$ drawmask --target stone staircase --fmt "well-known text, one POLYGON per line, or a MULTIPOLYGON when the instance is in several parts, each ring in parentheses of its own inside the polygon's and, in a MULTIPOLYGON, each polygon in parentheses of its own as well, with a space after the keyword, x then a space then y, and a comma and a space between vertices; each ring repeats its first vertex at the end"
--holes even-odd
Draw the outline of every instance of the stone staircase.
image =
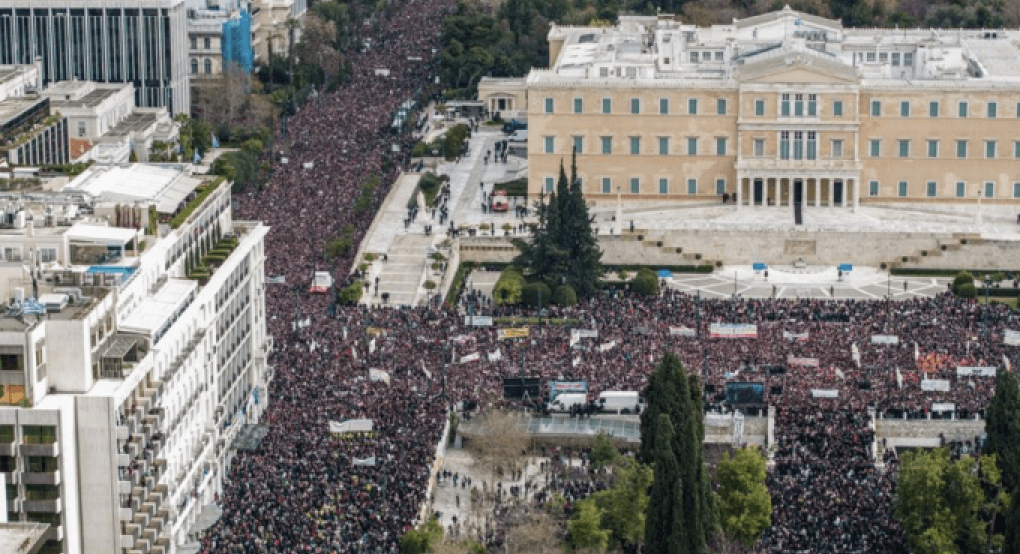
POLYGON ((985 241, 978 233, 953 233, 952 238, 946 239, 936 239, 936 244, 934 248, 921 250, 892 261, 886 262, 887 268, 892 268, 915 267, 924 264, 926 266, 930 259, 942 257, 944 252, 957 252, 969 245, 981 244, 985 241))
POLYGON ((388 306, 415 305, 427 261, 427 248, 432 245, 434 236, 414 235, 397 235, 387 253, 388 260, 382 266, 379 275, 379 296, 371 295, 363 295, 363 302, 372 305, 380 303, 383 293, 389 293, 388 306))
POLYGON ((714 263, 710 260, 706 260, 702 254, 690 248, 677 244, 673 244, 666 240, 665 233, 653 231, 646 229, 635 228, 633 232, 626 228, 620 237, 620 240, 634 242, 643 248, 654 249, 660 253, 676 260, 670 265, 704 265, 714 263))

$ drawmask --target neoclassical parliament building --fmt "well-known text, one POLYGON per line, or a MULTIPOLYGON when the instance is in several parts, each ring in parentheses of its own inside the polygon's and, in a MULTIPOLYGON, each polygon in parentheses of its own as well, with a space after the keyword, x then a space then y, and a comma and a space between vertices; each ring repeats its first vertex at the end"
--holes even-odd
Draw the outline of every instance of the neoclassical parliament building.
POLYGON ((571 152, 576 149, 579 179, 588 198, 639 201, 718 200, 724 193, 735 197, 740 209, 782 206, 853 208, 865 203, 955 203, 1020 204, 1020 30, 847 29, 839 22, 786 9, 710 27, 685 26, 675 15, 621 16, 616 27, 552 27, 549 33, 550 68, 533 70, 523 79, 484 78, 479 85, 479 98, 491 112, 528 118, 529 195, 553 189, 561 162, 569 165, 571 152))

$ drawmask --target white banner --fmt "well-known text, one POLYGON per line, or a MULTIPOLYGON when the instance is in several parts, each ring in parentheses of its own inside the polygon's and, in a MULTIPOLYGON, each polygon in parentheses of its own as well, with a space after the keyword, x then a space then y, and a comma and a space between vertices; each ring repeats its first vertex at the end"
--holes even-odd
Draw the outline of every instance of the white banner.
POLYGON ((385 382, 388 386, 390 383, 390 376, 388 372, 380 370, 373 368, 369 368, 369 375, 370 381, 378 382, 380 381, 385 382))
POLYGON ((572 363, 572 367, 576 367, 581 361, 581 356, 577 356, 573 358, 572 363))
POLYGON ((370 467, 374 467, 376 464, 376 459, 374 455, 370 457, 361 459, 357 458, 353 458, 353 466, 370 467))
POLYGON ((799 333, 793 333, 785 331, 784 330, 783 335, 784 339, 791 340, 795 340, 804 341, 808 340, 809 336, 809 332, 799 333))
POLYGON ((919 358, 919 348, 917 343, 915 341, 914 346, 914 356, 916 362, 919 358))
POLYGON ((878 344, 897 345, 899 344, 899 340, 898 336, 890 335, 872 335, 871 340, 871 344, 878 344))
POLYGON ((1004 343, 1007 345, 1016 346, 1020 346, 1020 331, 1010 330, 1005 330, 1004 339, 1004 343))
POLYGON ((957 369, 957 376, 960 377, 970 376, 985 377, 996 377, 996 367, 977 367, 959 366, 957 369))
POLYGON ((835 368, 835 374, 841 379, 845 379, 846 377, 844 373, 844 372, 837 368, 835 368))
POLYGON ((598 338, 598 331, 594 329, 572 329, 571 332, 572 337, 583 338, 598 338))
POLYGON ((859 349, 856 343, 852 343, 852 358, 859 370, 861 363, 861 358, 859 349))
POLYGON ((788 365, 792 366, 813 367, 819 367, 820 363, 819 358, 802 358, 789 356, 787 360, 788 365))
POLYGON ((430 371, 428 370, 427 370, 424 359, 421 360, 422 365, 422 369, 427 378, 430 380, 432 379, 432 375, 430 371))
POLYGON ((834 389, 812 389, 811 392, 813 397, 818 398, 838 398, 839 395, 839 391, 834 389))
POLYGON ((713 338, 757 338, 757 326, 754 324, 728 324, 714 323, 710 325, 710 336, 713 338))
POLYGON ((921 381, 921 389, 924 391, 931 391, 946 392, 950 391, 950 381, 943 379, 927 379, 921 381))
POLYGON ((616 346, 616 341, 614 340, 603 344, 598 347, 600 353, 601 352, 605 352, 609 350, 610 350, 616 346))
POLYGON ((1004 366, 1007 372, 1011 371, 1010 362, 1008 358, 1004 353, 1003 356, 1004 366))
POLYGON ((488 327, 493 325, 493 320, 491 316, 482 316, 474 315, 476 316, 466 315, 464 318, 464 325, 469 326, 484 326, 488 327))
POLYGON ((369 432, 370 432, 374 429, 374 421, 370 419, 352 419, 340 423, 332 421, 329 422, 329 432, 332 433, 369 432))
POLYGON ((955 403, 932 403, 932 412, 948 412, 955 411, 955 403))
POLYGON ((687 337, 691 338, 696 337, 696 330, 684 326, 676 327, 670 326, 670 334, 673 336, 678 336, 687 337))
POLYGON ((903 378, 902 373, 901 373, 899 368, 896 368, 896 378, 897 384, 899 389, 902 389, 903 382, 903 378))
POLYGON ((501 349, 497 349, 496 351, 486 354, 489 361, 498 361, 502 359, 501 349))
POLYGON ((369 353, 372 354, 376 349, 376 342, 375 338, 374 338, 370 340, 369 345, 369 353))
POLYGON ((460 362, 461 364, 477 360, 480 358, 480 353, 476 352, 468 355, 466 355, 460 358, 460 362))

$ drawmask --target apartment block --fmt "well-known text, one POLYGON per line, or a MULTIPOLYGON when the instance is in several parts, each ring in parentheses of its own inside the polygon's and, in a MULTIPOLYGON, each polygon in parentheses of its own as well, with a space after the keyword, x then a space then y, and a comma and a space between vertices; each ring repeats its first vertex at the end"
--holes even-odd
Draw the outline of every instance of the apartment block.
POLYGON ((231 444, 240 431, 258 423, 268 401, 267 386, 273 375, 266 362, 273 340, 266 334, 263 268, 265 225, 234 219, 230 207, 230 182, 192 174, 189 164, 93 166, 57 193, 0 194, 0 462, 9 521, 49 525, 41 552, 122 554, 173 553, 191 542, 191 528, 204 510, 211 510, 235 452, 231 444))

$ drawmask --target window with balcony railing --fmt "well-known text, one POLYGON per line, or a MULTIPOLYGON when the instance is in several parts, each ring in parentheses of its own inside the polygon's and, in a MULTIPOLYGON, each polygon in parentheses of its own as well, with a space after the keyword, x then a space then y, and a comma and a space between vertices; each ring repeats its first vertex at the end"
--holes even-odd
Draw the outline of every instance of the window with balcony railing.
POLYGON ((30 456, 28 459, 26 466, 27 471, 39 473, 49 473, 56 472, 59 468, 59 460, 55 457, 30 456))
POLYGON ((9 444, 14 442, 15 436, 15 429, 13 425, 0 425, 0 444, 9 444))
POLYGON ((27 500, 35 501, 40 500, 54 500, 60 497, 60 491, 58 486, 50 485, 34 485, 30 484, 25 486, 27 500))
POLYGON ((19 496, 18 487, 17 485, 9 484, 5 485, 6 497, 7 500, 11 500, 15 499, 19 496))
POLYGON ((0 472, 6 473, 16 471, 16 461, 14 457, 6 456, 0 456, 0 472))
POLYGON ((56 442, 56 426, 23 426, 23 444, 51 444, 56 442))

